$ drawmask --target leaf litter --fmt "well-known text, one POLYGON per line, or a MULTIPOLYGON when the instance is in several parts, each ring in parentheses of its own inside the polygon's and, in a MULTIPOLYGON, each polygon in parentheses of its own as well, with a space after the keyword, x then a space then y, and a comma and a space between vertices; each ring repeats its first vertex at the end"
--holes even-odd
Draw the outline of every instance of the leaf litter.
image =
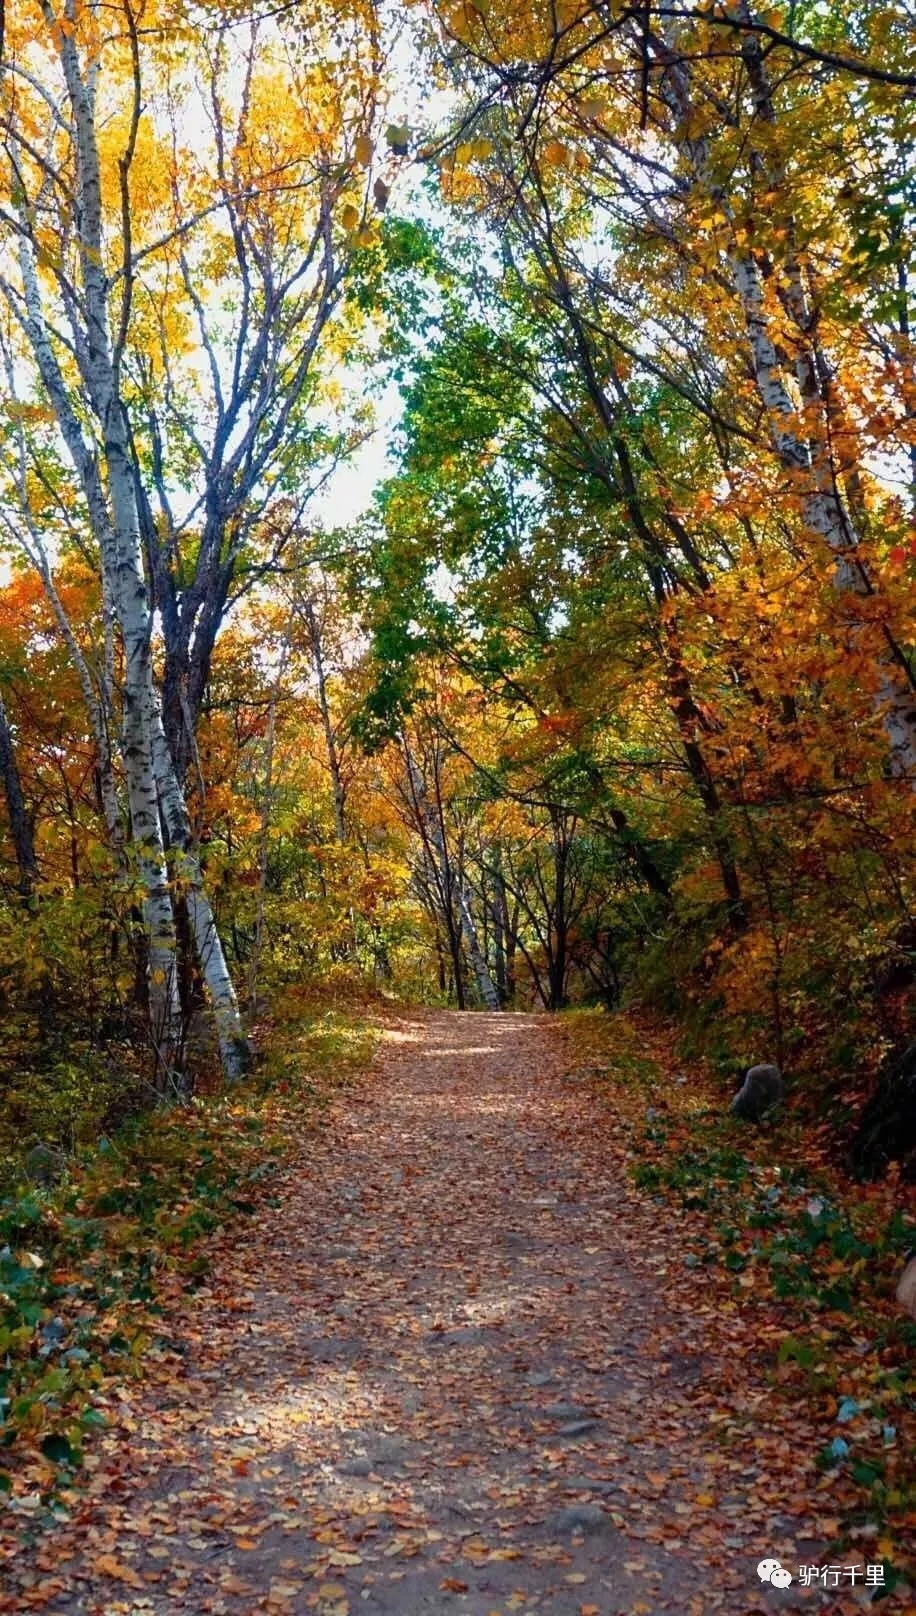
MULTIPOLYGON (((685 1270, 682 1218, 628 1182, 621 1160, 619 1120, 582 1085, 569 1085, 567 1034, 546 1016, 420 1012, 389 1018, 372 1076, 337 1099, 321 1132, 305 1129, 254 1212, 209 1237, 207 1283, 167 1298, 163 1331, 139 1381, 108 1390, 108 1429, 94 1434, 68 1516, 41 1529, 19 1508, 4 1543, 2 1610, 102 1616, 206 1616, 466 1613, 470 1616, 651 1616, 806 1609, 837 1616, 866 1607, 867 1591, 763 1586, 755 1565, 771 1555, 790 1568, 822 1560, 838 1532, 833 1475, 815 1465, 820 1429, 806 1407, 779 1400, 764 1369, 774 1353, 765 1315, 742 1307, 727 1276, 685 1270)), ((902 1584, 882 1608, 907 1610, 902 1584)))

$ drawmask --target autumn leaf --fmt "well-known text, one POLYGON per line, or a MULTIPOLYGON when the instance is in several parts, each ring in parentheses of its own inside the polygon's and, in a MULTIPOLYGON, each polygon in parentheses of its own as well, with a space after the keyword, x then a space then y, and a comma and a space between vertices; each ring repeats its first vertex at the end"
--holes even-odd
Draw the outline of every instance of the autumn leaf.
POLYGON ((125 1583, 134 1589, 138 1589, 144 1586, 143 1580, 136 1570, 109 1554, 103 1554, 96 1557, 95 1562, 95 1568, 102 1575, 125 1583))

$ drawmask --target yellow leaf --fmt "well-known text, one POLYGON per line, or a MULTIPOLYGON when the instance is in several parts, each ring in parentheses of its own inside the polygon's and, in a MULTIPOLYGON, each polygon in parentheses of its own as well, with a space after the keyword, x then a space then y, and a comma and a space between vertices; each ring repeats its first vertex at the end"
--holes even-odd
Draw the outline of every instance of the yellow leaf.
POLYGON ((117 1560, 114 1555, 103 1554, 96 1557, 94 1563, 95 1570, 100 1572, 107 1577, 124 1582, 129 1586, 136 1589, 143 1587, 143 1580, 134 1569, 117 1560))

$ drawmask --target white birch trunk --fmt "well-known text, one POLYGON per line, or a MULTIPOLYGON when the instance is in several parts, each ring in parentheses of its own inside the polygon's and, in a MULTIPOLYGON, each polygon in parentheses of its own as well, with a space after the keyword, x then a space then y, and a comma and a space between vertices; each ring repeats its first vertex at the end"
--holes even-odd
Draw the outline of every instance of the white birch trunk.
MULTIPOLYGON (((82 303, 85 313, 84 343, 78 344, 76 356, 86 392, 101 429, 108 487, 106 500, 94 455, 88 449, 40 315, 39 289, 28 249, 23 249, 23 278, 29 282, 36 317, 29 321, 42 348, 38 366, 50 389, 61 427, 82 480, 102 558, 106 625, 112 611, 120 624, 125 658, 122 745, 134 841, 138 845, 150 942, 150 993, 154 1037, 169 1068, 181 1034, 177 982, 177 942, 159 810, 182 861, 180 872, 187 884, 187 907, 199 961, 214 1013, 224 1069, 228 1078, 237 1078, 245 1068, 247 1052, 234 991, 210 905, 204 891, 183 797, 163 730, 152 668, 150 611, 144 573, 134 475, 110 329, 109 284, 103 268, 102 202, 92 86, 82 80, 73 32, 58 29, 56 41, 67 87, 75 142, 82 303)), ((112 669, 111 649, 106 636, 106 679, 112 669)))
POLYGON ((133 483, 119 403, 112 398, 109 421, 118 423, 107 432, 106 453, 113 511, 118 576, 114 593, 118 603, 125 658, 124 699, 121 748, 126 772, 133 842, 138 849, 146 896, 145 908, 150 941, 150 998, 153 1035, 165 1069, 171 1070, 180 1041, 181 1018, 177 977, 177 940, 167 864, 159 816, 159 803, 149 723, 150 702, 155 699, 152 680, 149 604, 140 556, 133 483))
POLYGON ((224 1075, 229 1082, 240 1081, 251 1062, 249 1047, 243 1031, 237 998, 210 903, 204 888, 199 859, 194 847, 190 822, 161 718, 161 712, 155 690, 150 691, 149 718, 156 787, 170 846, 178 856, 175 874, 182 882, 199 965, 213 1013, 224 1075))
MULTIPOLYGON (((126 431, 109 334, 108 283, 103 266, 102 201, 92 90, 82 81, 73 30, 56 29, 56 39, 70 103, 75 150, 81 288, 85 323, 85 346, 76 350, 82 378, 101 429, 109 499, 102 489, 95 457, 86 444, 42 319, 40 294, 29 250, 24 244, 21 257, 33 350, 63 432, 86 494, 111 601, 121 626, 125 660, 122 753, 127 784, 132 836, 137 852, 149 949, 149 985, 151 1036, 157 1059, 159 1087, 170 1088, 181 1034, 177 977, 177 942, 154 772, 148 716, 152 686, 149 607, 142 562, 139 525, 126 431)), ((55 23, 49 7, 44 7, 47 21, 55 23)))
MULTIPOLYGON (((20 262, 27 315, 24 324, 40 374, 83 489, 109 593, 121 624, 126 656, 126 685, 121 747, 127 785, 132 837, 137 849, 137 868, 144 894, 143 907, 149 954, 150 1025, 157 1066, 157 1084, 164 1092, 172 1085, 175 1056, 180 1041, 180 1010, 177 986, 177 943, 150 751, 143 683, 150 676, 149 619, 136 524, 131 532, 129 511, 134 489, 124 490, 130 468, 119 479, 121 519, 127 526, 126 535, 117 533, 118 512, 112 525, 95 455, 87 443, 47 332, 34 264, 28 246, 22 242, 20 262), (130 588, 122 590, 122 575, 130 588)), ((94 361, 97 371, 104 369, 105 349, 94 361)), ((115 819, 114 803, 108 802, 106 816, 115 819)))
POLYGON ((466 892, 462 890, 460 897, 460 914, 462 931, 480 996, 489 1011, 498 1011, 501 1007, 499 997, 493 982, 486 960, 480 947, 466 892))

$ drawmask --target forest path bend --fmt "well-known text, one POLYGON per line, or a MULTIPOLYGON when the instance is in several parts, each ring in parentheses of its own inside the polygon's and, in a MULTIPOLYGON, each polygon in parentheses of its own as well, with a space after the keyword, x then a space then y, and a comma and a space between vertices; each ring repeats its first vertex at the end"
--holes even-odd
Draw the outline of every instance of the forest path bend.
MULTIPOLYGON (((543 1016, 419 1012, 387 1021, 374 1076, 338 1103, 327 1128, 312 1134, 258 1210, 213 1241, 210 1280, 168 1324, 177 1351, 128 1394, 120 1434, 103 1438, 85 1512, 44 1547, 15 1608, 105 1616, 306 1616, 463 1614, 467 1616, 643 1616, 822 1608, 817 1590, 763 1588, 754 1569, 764 1555, 806 1558, 793 1530, 802 1504, 774 1437, 769 1490, 760 1492, 759 1383, 724 1398, 716 1376, 729 1344, 689 1302, 693 1279, 683 1266, 674 1214, 632 1193, 606 1144, 611 1123, 568 1075, 571 1059, 555 1023, 543 1016), (747 1453, 724 1443, 725 1422, 746 1402, 747 1453)), ((831 1612, 863 1607, 832 1598, 831 1612)))

